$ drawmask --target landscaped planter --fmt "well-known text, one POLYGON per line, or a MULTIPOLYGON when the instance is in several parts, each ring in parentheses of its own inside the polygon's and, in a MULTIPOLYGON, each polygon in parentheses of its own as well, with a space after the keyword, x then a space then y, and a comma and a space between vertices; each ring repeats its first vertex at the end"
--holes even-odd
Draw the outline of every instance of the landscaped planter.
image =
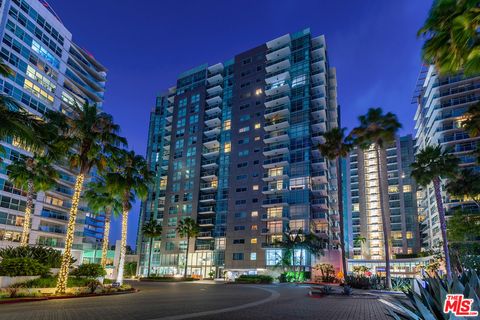
POLYGON ((39 276, 22 276, 12 277, 4 276, 0 276, 0 288, 6 288, 14 284, 21 283, 39 278, 41 277, 39 276))

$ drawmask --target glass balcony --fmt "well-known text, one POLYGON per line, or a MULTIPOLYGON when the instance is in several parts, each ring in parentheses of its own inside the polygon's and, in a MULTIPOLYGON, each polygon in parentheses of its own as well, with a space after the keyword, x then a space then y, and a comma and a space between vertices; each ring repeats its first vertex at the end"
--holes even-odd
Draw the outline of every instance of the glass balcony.
POLYGON ((284 46, 278 49, 273 51, 273 50, 269 53, 266 54, 266 57, 267 61, 276 61, 284 59, 290 56, 291 54, 291 50, 289 46, 287 45, 288 46, 284 46))
POLYGON ((219 115, 217 114, 221 113, 221 104, 214 104, 216 105, 206 106, 205 111, 205 112, 208 116, 219 115))
POLYGON ((207 227, 214 226, 214 219, 202 219, 198 220, 198 222, 199 226, 203 227, 207 227))
POLYGON ((285 154, 289 152, 289 143, 275 143, 277 144, 272 144, 264 148, 263 155, 266 156, 274 156, 281 155, 285 154))
POLYGON ((327 183, 328 181, 328 175, 327 171, 323 170, 319 170, 317 171, 315 170, 311 172, 311 176, 312 180, 318 183, 318 182, 327 183))
POLYGON ((291 65, 288 57, 287 57, 284 59, 279 61, 275 61, 271 63, 268 63, 265 69, 266 69, 266 73, 269 74, 283 71, 290 68, 291 65))
POLYGON ((267 85, 271 85, 276 83, 287 82, 290 78, 290 72, 288 71, 283 71, 285 72, 274 73, 270 75, 267 76, 269 77, 265 79, 265 81, 267 85))
POLYGON ((216 64, 211 66, 207 68, 208 72, 211 74, 215 74, 223 72, 224 68, 224 65, 222 63, 218 63, 216 64))
POLYGON ((282 81, 281 83, 276 83, 265 88, 265 95, 268 96, 273 96, 288 93, 290 90, 290 85, 287 83, 282 81))
POLYGON ((215 170, 208 170, 201 173, 201 178, 206 181, 218 180, 217 179, 217 171, 215 170))
POLYGON ((281 105, 279 106, 274 107, 270 108, 267 108, 264 115, 265 119, 270 119, 274 117, 282 117, 287 115, 290 113, 289 109, 289 105, 281 105))
POLYGON ((267 131, 273 131, 283 129, 285 129, 289 127, 289 119, 286 117, 282 118, 277 118, 270 120, 266 121, 264 125, 264 129, 267 131))
POLYGON ((202 168, 205 169, 216 169, 218 166, 218 161, 216 159, 212 159, 210 160, 206 160, 202 161, 202 168))
POLYGON ((221 85, 216 85, 208 87, 206 91, 207 91, 208 96, 211 97, 218 95, 223 92, 223 89, 221 85))
POLYGON ((204 134, 205 136, 209 136, 218 135, 221 131, 221 129, 218 125, 217 127, 211 128, 206 128, 205 132, 204 130, 204 134))
POLYGON ((325 48, 323 47, 319 47, 315 49, 314 48, 311 52, 311 55, 312 59, 320 59, 325 58, 325 48))
POLYGON ((206 239, 213 238, 213 233, 210 231, 202 231, 204 232, 199 232, 198 236, 196 237, 199 239, 206 239))
POLYGON ((66 229, 58 226, 52 226, 40 225, 38 228, 39 231, 51 233, 66 234, 66 229))
POLYGON ((201 198, 198 200, 202 203, 214 203, 216 202, 216 198, 215 194, 211 194, 207 195, 203 195, 199 197, 201 198))
POLYGON ((284 155, 282 156, 269 158, 263 162, 263 168, 267 169, 277 167, 282 167, 287 166, 289 162, 289 158, 288 155, 284 155))
MULTIPOLYGON (((312 219, 316 221, 314 222, 327 222, 327 213, 324 211, 318 211, 314 209, 314 211, 312 213, 312 219)), ((318 209, 317 207, 316 209, 318 209)))
POLYGON ((290 99, 288 95, 282 95, 284 94, 276 96, 268 97, 267 97, 266 101, 264 104, 266 108, 270 108, 275 107, 282 105, 289 105, 290 101, 290 99))
POLYGON ((211 116, 207 116, 204 118, 205 124, 206 126, 210 128, 219 127, 221 124, 221 120, 220 120, 218 115, 213 115, 211 116))
POLYGON ((266 43, 267 48, 270 50, 274 50, 284 46, 290 43, 291 39, 290 34, 285 34, 287 35, 284 35, 275 39, 271 40, 266 43))
POLYGON ((213 137, 208 137, 203 139, 203 144, 206 148, 211 149, 218 149, 220 144, 219 143, 218 138, 215 136, 211 136, 213 137))
POLYGON ((222 103, 222 98, 219 96, 215 96, 208 98, 206 101, 207 105, 209 106, 218 105, 222 103))
POLYGON ((276 143, 289 140, 288 130, 279 130, 277 131, 273 131, 268 133, 264 135, 264 137, 263 141, 268 144, 271 143, 276 143))
POLYGON ((323 209, 328 210, 329 206, 328 205, 328 199, 326 198, 320 198, 318 199, 312 199, 311 203, 312 207, 315 207, 323 209))
POLYGON ((276 198, 271 198, 263 200, 262 205, 262 207, 266 208, 269 207, 288 206, 288 201, 286 197, 274 197, 276 198))
POLYGON ((208 84, 213 86, 214 85, 218 85, 222 83, 223 81, 223 76, 220 74, 216 74, 214 75, 209 75, 208 79, 207 77, 207 82, 208 84))
POLYGON ((202 156, 207 159, 210 159, 215 158, 219 156, 219 152, 220 150, 219 148, 215 148, 207 149, 209 148, 204 148, 202 152, 202 156))
POLYGON ((316 144, 322 144, 326 141, 323 135, 325 133, 321 132, 313 132, 311 136, 312 142, 314 142, 316 144))
POLYGON ((216 210, 215 206, 200 206, 198 210, 198 214, 203 215, 208 215, 215 214, 215 210, 216 210))
POLYGON ((263 181, 268 182, 272 181, 281 180, 288 177, 287 173, 284 170, 284 172, 272 174, 266 173, 264 174, 263 181))
POLYGON ((211 181, 213 182, 205 183, 201 183, 200 186, 200 190, 203 191, 214 191, 216 190, 218 185, 217 181, 211 181))

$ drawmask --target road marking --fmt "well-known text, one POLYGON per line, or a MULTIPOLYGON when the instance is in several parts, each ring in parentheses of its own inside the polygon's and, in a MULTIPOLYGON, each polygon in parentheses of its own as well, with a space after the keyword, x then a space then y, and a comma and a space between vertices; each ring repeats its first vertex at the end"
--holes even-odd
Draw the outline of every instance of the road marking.
POLYGON ((180 315, 170 316, 158 318, 150 319, 148 320, 176 320, 187 319, 205 316, 217 314, 239 310, 253 307, 267 303, 276 299, 281 295, 277 291, 265 288, 257 287, 252 287, 256 289, 260 289, 271 293, 269 297, 262 300, 249 303, 237 306, 214 310, 193 313, 180 315))

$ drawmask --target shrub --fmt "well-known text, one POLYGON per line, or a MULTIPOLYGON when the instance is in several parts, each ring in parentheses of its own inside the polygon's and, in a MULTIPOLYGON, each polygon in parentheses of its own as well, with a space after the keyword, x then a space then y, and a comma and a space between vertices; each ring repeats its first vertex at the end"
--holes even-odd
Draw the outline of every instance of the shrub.
POLYGON ((278 278, 279 282, 283 283, 284 282, 295 282, 297 281, 302 282, 310 278, 311 274, 310 272, 297 272, 289 271, 281 274, 278 278))
POLYGON ((412 285, 411 280, 412 279, 404 278, 393 278, 391 279, 392 289, 395 291, 406 291, 410 289, 412 285))
POLYGON ((333 265, 332 264, 322 263, 323 264, 318 264, 314 266, 314 269, 319 270, 321 274, 320 280, 323 282, 334 282, 336 281, 335 274, 335 270, 333 265))
POLYGON ((96 278, 101 277, 106 275, 106 272, 104 268, 99 264, 83 264, 78 267, 78 268, 71 272, 72 275, 78 277, 96 278))
MULTIPOLYGON (((29 258, 33 259, 37 261, 41 264, 49 268, 59 268, 61 264, 62 254, 60 251, 54 249, 49 247, 39 246, 22 246, 18 247, 7 247, 0 250, 0 258, 4 259, 19 258, 29 258)), ((72 259, 72 263, 74 263, 76 259, 72 259)))
POLYGON ((273 278, 271 276, 265 275, 242 275, 235 279, 236 284, 237 283, 241 283, 260 284, 268 284, 273 282, 273 278))
POLYGON ((330 286, 323 286, 321 290, 323 294, 328 295, 332 293, 333 292, 333 288, 330 286))
MULTIPOLYGON (((57 277, 46 276, 44 277, 32 280, 22 283, 18 283, 11 286, 11 287, 32 288, 54 288, 56 285, 57 277)), ((67 287, 71 288, 72 287, 86 287, 88 282, 92 280, 88 278, 82 278, 68 277, 67 287)))
POLYGON ((424 279, 426 283, 426 289, 419 285, 420 293, 416 293, 411 287, 405 294, 408 298, 409 302, 405 302, 402 298, 396 298, 395 309, 391 308, 388 309, 393 319, 450 319, 457 318, 443 312, 443 308, 447 294, 462 294, 465 298, 473 299, 472 310, 479 310, 480 306, 479 300, 480 282, 476 272, 469 271, 464 273, 460 276, 454 275, 452 279, 440 278, 437 274, 433 277, 429 276, 424 279))
POLYGON ((30 276, 45 275, 49 273, 49 268, 43 265, 36 260, 29 258, 4 258, 0 263, 0 276, 12 276, 10 277, 19 276, 30 276))
POLYGON ((90 293, 94 294, 96 290, 100 285, 101 287, 101 283, 98 280, 94 279, 90 279, 87 283, 86 281, 86 286, 90 291, 90 293))
POLYGON ((136 275, 137 263, 138 262, 127 262, 129 263, 125 263, 124 268, 124 277, 126 278, 130 278, 136 275))
POLYGON ((343 285, 343 294, 349 296, 353 294, 353 290, 349 285, 345 285, 344 287, 343 285))
POLYGON ((383 281, 384 280, 376 276, 369 277, 358 275, 348 275, 346 278, 346 284, 352 287, 352 288, 361 289, 380 289, 384 288, 383 281))

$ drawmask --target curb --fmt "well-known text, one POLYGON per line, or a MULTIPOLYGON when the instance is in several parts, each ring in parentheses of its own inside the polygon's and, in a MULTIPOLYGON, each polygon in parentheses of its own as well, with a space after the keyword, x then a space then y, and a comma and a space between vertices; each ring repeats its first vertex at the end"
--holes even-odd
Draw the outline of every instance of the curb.
POLYGON ((5 300, 5 301, 0 300, 0 305, 3 304, 10 304, 30 302, 34 302, 50 300, 63 300, 68 299, 85 298, 103 296, 111 296, 118 295, 136 293, 141 291, 137 289, 133 289, 135 290, 120 292, 111 293, 89 294, 83 295, 61 296, 42 297, 34 298, 21 298, 5 300))

